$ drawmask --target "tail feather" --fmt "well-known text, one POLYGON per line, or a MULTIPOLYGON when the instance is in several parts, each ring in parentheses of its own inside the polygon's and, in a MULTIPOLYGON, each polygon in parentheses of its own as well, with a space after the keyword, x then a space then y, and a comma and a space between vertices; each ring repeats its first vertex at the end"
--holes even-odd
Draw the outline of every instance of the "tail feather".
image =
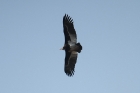
POLYGON ((79 47, 78 52, 80 53, 82 49, 82 47, 80 43, 75 44, 79 47))

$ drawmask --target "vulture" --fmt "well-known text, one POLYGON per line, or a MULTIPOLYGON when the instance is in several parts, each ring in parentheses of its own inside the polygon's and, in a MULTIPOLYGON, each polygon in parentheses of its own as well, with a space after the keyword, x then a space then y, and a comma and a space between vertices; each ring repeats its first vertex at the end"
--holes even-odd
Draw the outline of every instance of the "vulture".
POLYGON ((65 39, 64 46, 59 50, 65 50, 65 58, 64 71, 66 74, 66 75, 70 76, 70 77, 74 75, 75 69, 74 71, 76 62, 77 61, 78 53, 80 53, 82 49, 82 47, 80 43, 77 43, 77 35, 75 29, 74 30, 73 19, 71 17, 66 14, 65 14, 63 18, 63 30, 65 39))

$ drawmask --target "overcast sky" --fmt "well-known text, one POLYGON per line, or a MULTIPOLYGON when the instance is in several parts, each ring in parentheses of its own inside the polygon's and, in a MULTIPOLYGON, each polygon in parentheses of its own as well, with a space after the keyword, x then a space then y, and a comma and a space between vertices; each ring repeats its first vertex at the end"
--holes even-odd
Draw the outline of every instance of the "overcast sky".
POLYGON ((140 0, 79 0, 75 1, 63 0, 0 0, 0 93, 140 93, 140 0), (78 41, 84 47, 82 51, 78 56, 74 77, 68 77, 64 72, 64 65, 65 51, 58 50, 64 45, 64 38, 62 20, 65 13, 72 17, 74 21, 74 26, 77 33, 78 41))

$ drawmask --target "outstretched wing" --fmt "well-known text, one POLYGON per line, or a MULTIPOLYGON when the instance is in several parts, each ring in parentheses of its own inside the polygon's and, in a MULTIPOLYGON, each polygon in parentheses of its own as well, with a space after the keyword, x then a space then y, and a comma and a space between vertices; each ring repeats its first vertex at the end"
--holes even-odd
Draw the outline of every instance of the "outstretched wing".
POLYGON ((77 41, 77 37, 76 32, 74 28, 73 21, 73 19, 69 18, 71 17, 65 14, 63 18, 63 25, 65 38, 65 44, 69 42, 67 41, 70 41, 74 43, 78 42, 77 41))
POLYGON ((65 51, 66 53, 65 61, 65 65, 64 69, 65 73, 69 76, 73 76, 75 71, 74 72, 76 62, 77 60, 77 56, 78 56, 77 52, 73 52, 75 51, 71 52, 65 51))

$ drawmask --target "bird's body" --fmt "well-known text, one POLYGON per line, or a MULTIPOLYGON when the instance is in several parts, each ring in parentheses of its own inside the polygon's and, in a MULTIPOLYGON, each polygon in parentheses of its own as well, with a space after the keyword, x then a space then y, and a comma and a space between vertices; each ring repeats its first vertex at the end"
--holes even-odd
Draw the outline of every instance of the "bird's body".
POLYGON ((80 43, 77 43, 77 37, 76 32, 74 28, 73 21, 70 17, 71 16, 69 16, 65 14, 63 18, 63 27, 64 29, 63 33, 64 31, 65 40, 64 47, 60 50, 65 50, 65 55, 66 53, 65 60, 65 64, 64 69, 65 73, 69 76, 73 76, 74 74, 74 70, 77 59, 78 53, 80 53, 82 49, 82 47, 80 43))

